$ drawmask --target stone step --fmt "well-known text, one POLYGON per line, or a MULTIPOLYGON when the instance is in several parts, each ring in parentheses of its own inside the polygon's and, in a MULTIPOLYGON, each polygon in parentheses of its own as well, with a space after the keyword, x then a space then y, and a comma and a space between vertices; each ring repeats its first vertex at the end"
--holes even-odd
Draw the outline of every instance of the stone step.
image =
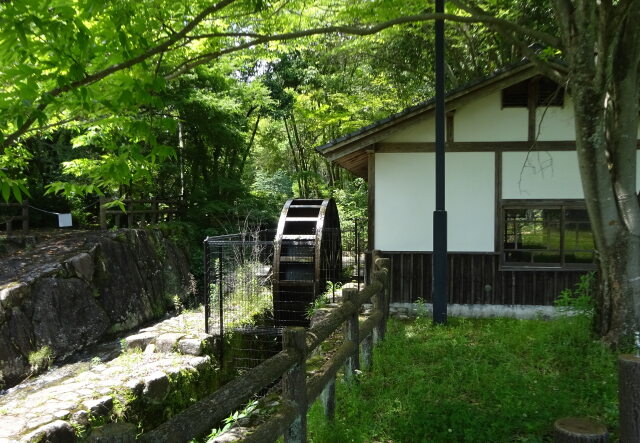
MULTIPOLYGON (((204 314, 200 312, 190 312, 163 321, 135 332, 121 340, 122 351, 115 358, 96 356, 57 368, 13 388, 0 397, 0 442, 70 441, 90 436, 95 423, 108 423, 113 418, 131 417, 157 409, 161 411, 167 406, 163 404, 177 401, 171 393, 179 393, 184 398, 184 392, 194 388, 192 401, 196 398, 195 385, 212 384, 220 374, 213 358, 217 339, 204 333, 204 314)), ((162 419, 162 412, 157 413, 162 419)))

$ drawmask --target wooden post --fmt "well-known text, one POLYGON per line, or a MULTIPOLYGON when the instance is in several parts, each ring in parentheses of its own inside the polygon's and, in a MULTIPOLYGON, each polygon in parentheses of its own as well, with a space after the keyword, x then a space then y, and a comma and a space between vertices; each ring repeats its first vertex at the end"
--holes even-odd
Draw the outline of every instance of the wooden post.
POLYGON ((618 370, 619 376, 619 408, 620 442, 635 442, 640 441, 640 356, 628 354, 619 356, 618 362, 619 366, 618 370))
POLYGON ((23 234, 27 234, 29 230, 29 205, 28 200, 23 200, 22 205, 22 228, 23 234))
POLYGON ((287 371, 283 378, 283 396, 284 400, 289 402, 297 411, 298 415, 288 429, 284 436, 286 443, 305 443, 307 440, 307 411, 308 407, 306 383, 306 330, 302 327, 288 327, 283 332, 283 348, 289 353, 296 356, 297 361, 292 368, 287 371))
POLYGON ((373 330, 372 335, 373 344, 376 344, 383 339, 383 325, 385 320, 384 315, 384 309, 383 302, 384 296, 383 291, 378 291, 372 298, 373 311, 379 311, 383 313, 379 322, 375 325, 373 330))
POLYGON ((152 206, 151 223, 155 224, 159 222, 160 221, 165 221, 159 218, 159 206, 158 202, 156 198, 153 198, 152 202, 152 206))
POLYGON ((132 212, 134 208, 133 201, 129 200, 127 203, 126 207, 127 211, 127 220, 128 228, 131 229, 134 227, 134 217, 133 212, 132 212))
POLYGON ((100 196, 99 199, 99 219, 100 227, 103 231, 107 229, 106 210, 105 203, 106 205, 106 200, 104 196, 100 196))
MULTIPOLYGON (((607 443, 609 440, 609 435, 605 426, 592 419, 583 417, 568 417, 557 420, 554 424, 554 443, 607 443)), ((637 439, 629 440, 620 439, 624 442, 638 441, 637 439)))
POLYGON ((367 371, 371 370, 372 364, 372 359, 373 339, 372 334, 370 334, 362 340, 360 351, 362 355, 362 370, 367 371))
MULTIPOLYGON (((359 323, 358 314, 357 310, 344 322, 344 337, 345 341, 352 341, 355 345, 355 350, 352 356, 346 359, 344 374, 346 380, 351 380, 359 368, 359 323)), ((346 288, 342 290, 343 303, 349 302, 353 303, 357 297, 358 290, 354 288, 346 288)))
POLYGON ((323 390, 321 395, 321 399, 324 409, 325 417, 329 420, 333 420, 335 417, 335 408, 336 404, 335 393, 336 390, 335 385, 335 378, 332 378, 327 384, 323 390))
POLYGON ((390 314, 390 299, 389 282, 390 262, 390 258, 377 258, 375 262, 378 271, 386 271, 387 275, 386 281, 382 281, 383 289, 381 299, 381 306, 383 314, 381 322, 381 333, 379 338, 380 340, 384 339, 387 324, 390 314))

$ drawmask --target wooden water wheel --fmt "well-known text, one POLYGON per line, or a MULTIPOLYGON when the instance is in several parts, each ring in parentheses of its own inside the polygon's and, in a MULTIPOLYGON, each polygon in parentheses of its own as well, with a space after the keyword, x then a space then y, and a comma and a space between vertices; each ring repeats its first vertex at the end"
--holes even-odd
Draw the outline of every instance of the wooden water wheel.
POLYGON ((341 276, 342 264, 342 251, 339 219, 336 205, 334 199, 290 199, 284 206, 281 214, 275 239, 273 275, 274 315, 277 326, 308 326, 307 310, 310 304, 318 297, 326 291, 327 282, 338 282, 341 276))

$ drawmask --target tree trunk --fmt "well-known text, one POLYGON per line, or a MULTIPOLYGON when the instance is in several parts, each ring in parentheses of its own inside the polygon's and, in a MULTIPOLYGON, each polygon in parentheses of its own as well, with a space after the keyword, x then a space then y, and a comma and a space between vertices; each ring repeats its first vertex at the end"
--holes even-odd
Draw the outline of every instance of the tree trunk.
POLYGON ((610 2, 595 2, 591 0, 555 0, 556 14, 559 19, 564 50, 569 66, 569 88, 574 102, 577 152, 586 206, 590 217, 598 258, 601 284, 597 302, 596 328, 606 341, 615 346, 625 337, 640 329, 640 209, 636 197, 636 162, 638 119, 638 77, 640 38, 637 23, 640 18, 640 0, 632 0, 614 5, 610 2))

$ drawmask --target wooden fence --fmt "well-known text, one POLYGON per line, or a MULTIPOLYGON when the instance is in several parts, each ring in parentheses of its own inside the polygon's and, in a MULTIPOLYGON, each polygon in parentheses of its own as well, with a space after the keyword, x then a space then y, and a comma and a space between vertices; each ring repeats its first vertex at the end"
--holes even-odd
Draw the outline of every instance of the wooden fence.
MULTIPOLYGON (((449 252, 447 256, 448 264, 448 303, 469 304, 507 304, 530 305, 551 305, 564 288, 573 288, 583 274, 596 269, 594 265, 586 265, 581 269, 505 268, 501 266, 499 253, 473 253, 449 252)), ((389 257, 391 278, 390 285, 391 301, 395 303, 411 303, 421 299, 426 302, 431 302, 432 282, 432 252, 382 252, 382 256, 389 257)))
POLYGON ((137 225, 151 224, 176 219, 182 212, 182 201, 173 199, 142 199, 138 200, 126 199, 122 201, 126 209, 126 213, 119 208, 110 209, 107 205, 114 200, 109 200, 104 197, 100 197, 100 212, 99 217, 101 229, 107 229, 108 223, 107 217, 113 215, 115 227, 120 228, 123 224, 122 218, 126 217, 126 221, 127 227, 131 228, 137 225))
POLYGON ((11 235, 14 230, 13 224, 16 222, 21 222, 21 227, 23 235, 29 233, 29 204, 27 200, 23 200, 22 203, 0 203, 0 208, 12 208, 17 207, 21 208, 20 215, 10 215, 4 216, 0 215, 0 220, 2 220, 7 228, 5 230, 7 235, 11 235))
POLYGON ((389 311, 389 294, 388 287, 389 259, 376 258, 370 285, 359 291, 355 289, 343 289, 343 304, 307 330, 298 327, 286 328, 283 333, 283 350, 246 373, 230 382, 214 393, 178 414, 162 425, 140 437, 143 442, 175 442, 188 441, 195 437, 207 434, 224 419, 243 406, 256 393, 281 378, 283 388, 281 406, 277 412, 247 435, 244 441, 251 442, 274 441, 283 434, 286 442, 306 442, 306 418, 308 407, 321 395, 327 417, 331 418, 335 410, 335 380, 338 370, 343 367, 345 379, 352 379, 362 363, 362 370, 371 368, 372 351, 373 345, 384 337, 389 311), (306 361, 310 354, 344 324, 344 342, 313 376, 306 375, 306 361), (363 321, 358 320, 362 304, 372 302, 371 314, 363 321))

